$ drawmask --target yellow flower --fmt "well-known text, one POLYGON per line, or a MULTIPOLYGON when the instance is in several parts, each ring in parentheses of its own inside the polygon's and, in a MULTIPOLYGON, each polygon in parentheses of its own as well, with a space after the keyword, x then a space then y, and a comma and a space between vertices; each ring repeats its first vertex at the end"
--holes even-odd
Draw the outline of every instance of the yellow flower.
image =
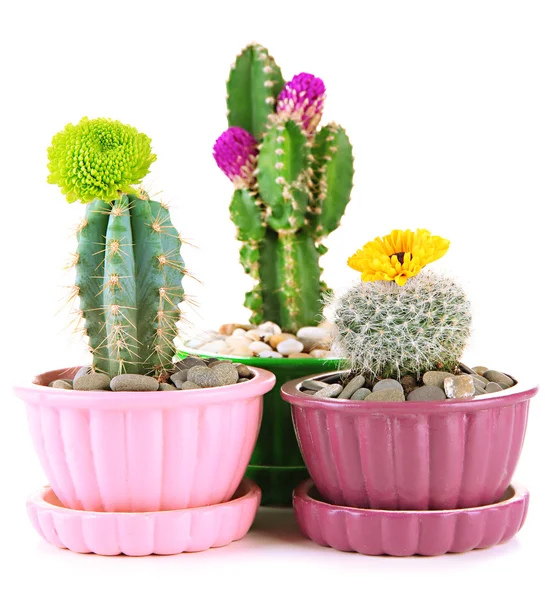
POLYGON ((427 229, 419 229, 414 232, 410 231, 394 230, 390 234, 367 243, 348 260, 348 266, 362 273, 362 281, 374 281, 379 280, 394 281, 400 286, 404 285, 409 277, 416 276, 424 266, 440 258, 447 252, 450 242, 438 236, 432 236, 427 229))

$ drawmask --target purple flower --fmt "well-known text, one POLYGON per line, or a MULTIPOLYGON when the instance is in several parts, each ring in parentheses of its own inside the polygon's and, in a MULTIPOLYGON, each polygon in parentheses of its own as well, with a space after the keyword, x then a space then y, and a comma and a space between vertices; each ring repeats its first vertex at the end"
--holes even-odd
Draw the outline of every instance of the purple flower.
POLYGON ((301 124, 306 133, 311 134, 315 131, 321 118, 325 96, 325 86, 322 80, 311 74, 305 73, 301 73, 294 76, 291 81, 286 84, 279 95, 277 105, 277 114, 286 114, 297 122, 301 124))
POLYGON ((255 168, 256 157, 258 153, 256 140, 252 135, 242 128, 233 126, 220 135, 214 144, 213 153, 214 158, 218 166, 233 183, 238 188, 248 188, 252 186, 255 178, 253 173, 255 168))

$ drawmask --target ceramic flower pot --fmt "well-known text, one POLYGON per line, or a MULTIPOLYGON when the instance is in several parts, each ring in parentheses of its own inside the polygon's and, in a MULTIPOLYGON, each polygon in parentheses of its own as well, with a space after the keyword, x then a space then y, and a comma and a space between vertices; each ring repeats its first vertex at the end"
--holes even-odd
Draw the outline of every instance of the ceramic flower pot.
POLYGON ((253 369, 255 377, 248 382, 217 388, 159 392, 89 392, 50 388, 47 384, 56 379, 74 376, 78 368, 47 372, 38 376, 32 384, 16 387, 15 392, 26 404, 28 420, 34 445, 54 493, 66 508, 89 511, 132 512, 171 510, 205 506, 226 502, 233 496, 245 473, 260 428, 263 395, 274 387, 275 377, 262 369, 253 369))
MULTIPOLYGON (((339 367, 340 359, 336 358, 321 359, 311 358, 270 358, 223 356, 200 352, 201 356, 209 357, 213 356, 242 363, 251 367, 267 369, 276 376, 276 383, 272 390, 265 395, 263 420, 256 445, 246 475, 258 483, 262 490, 262 505, 291 506, 293 490, 299 482, 309 476, 303 460, 294 434, 290 407, 280 399, 280 388, 287 381, 313 373, 320 373, 339 367)), ((183 358, 188 354, 180 352, 179 357, 183 358)))
MULTIPOLYGON (((307 467, 321 496, 333 504, 353 507, 389 510, 442 510, 480 506, 497 502, 509 485, 517 464, 523 444, 530 400, 538 391, 538 387, 520 383, 513 387, 472 401, 408 402, 391 403, 315 398, 300 391, 301 378, 282 385, 282 397, 291 404, 296 435, 307 467)), ((327 374, 319 379, 339 378, 340 373, 327 374)))

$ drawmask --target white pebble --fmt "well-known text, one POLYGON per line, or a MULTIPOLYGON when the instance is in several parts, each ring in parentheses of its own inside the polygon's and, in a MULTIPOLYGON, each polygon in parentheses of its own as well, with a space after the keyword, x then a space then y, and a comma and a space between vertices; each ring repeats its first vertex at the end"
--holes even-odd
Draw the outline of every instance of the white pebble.
POLYGON ((310 351, 310 355, 315 358, 325 358, 330 356, 330 352, 326 350, 315 349, 310 351))
POLYGON ((284 355, 289 355, 289 354, 302 352, 303 348, 304 348, 303 344, 299 341, 294 339, 287 339, 280 342, 277 346, 277 351, 284 355))
POLYGON ((279 325, 273 322, 266 322, 259 325, 258 328, 259 329, 266 332, 270 333, 272 335, 279 335, 283 332, 282 331, 279 325))
POLYGON ((227 346, 232 349, 241 348, 248 348, 253 341, 245 337, 229 337, 226 341, 227 346))
POLYGON ((234 330, 232 334, 232 337, 240 338, 244 338, 246 335, 246 330, 239 328, 238 328, 234 330))
POLYGON ((278 352, 271 350, 268 351, 266 350, 260 353, 259 352, 259 357, 266 358, 281 358, 284 356, 278 352))
POLYGON ((192 340, 187 340, 184 342, 184 346, 190 349, 197 349, 201 347, 205 342, 204 340, 194 339, 190 339, 192 340))
POLYGON ((228 350, 227 345, 224 340, 216 340, 214 341, 208 342, 199 348, 201 351, 215 353, 222 353, 228 350))
POLYGON ((318 327, 303 327, 297 331, 297 338, 299 339, 303 338, 308 339, 314 339, 317 341, 322 341, 330 337, 329 331, 324 328, 318 327))
POLYGON ((256 354, 260 354, 261 352, 268 351, 272 351, 271 347, 267 344, 263 342, 259 341, 255 341, 250 344, 248 348, 253 352, 256 354))

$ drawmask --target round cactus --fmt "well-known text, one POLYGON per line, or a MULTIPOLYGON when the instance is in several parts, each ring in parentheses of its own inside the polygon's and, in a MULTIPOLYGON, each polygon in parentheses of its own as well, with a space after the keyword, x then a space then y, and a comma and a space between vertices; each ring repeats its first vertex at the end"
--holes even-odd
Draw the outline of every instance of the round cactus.
POLYGON ((77 125, 69 124, 60 132, 54 136, 48 152, 50 174, 47 182, 58 185, 69 202, 80 201, 85 204, 97 199, 109 202, 115 200, 122 193, 134 193, 133 186, 140 183, 149 170, 150 164, 156 160, 156 155, 151 153, 151 140, 144 134, 139 132, 133 127, 111 119, 101 118, 90 120, 85 116, 77 125))
POLYGON ((330 306, 335 327, 335 344, 341 355, 347 358, 353 371, 361 373, 373 380, 384 378, 399 378, 405 375, 419 376, 427 370, 443 369, 451 372, 457 367, 470 334, 471 321, 470 304, 463 289, 452 279, 436 273, 422 271, 401 287, 394 282, 379 280, 359 283, 342 296, 331 300, 330 306))

